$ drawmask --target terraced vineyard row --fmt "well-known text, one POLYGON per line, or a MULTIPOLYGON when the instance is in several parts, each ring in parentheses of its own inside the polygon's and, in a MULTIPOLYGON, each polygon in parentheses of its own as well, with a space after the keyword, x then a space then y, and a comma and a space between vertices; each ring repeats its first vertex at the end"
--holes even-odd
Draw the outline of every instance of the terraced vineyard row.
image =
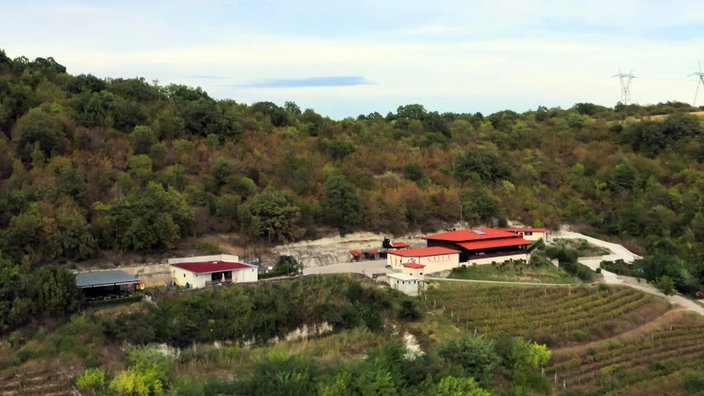
POLYGON ((45 369, 35 368, 26 370, 18 368, 16 371, 5 373, 0 377, 0 396, 48 395, 49 396, 71 396, 77 394, 72 385, 72 379, 63 374, 58 369, 45 369))
POLYGON ((659 388, 667 389, 668 394, 684 394, 683 382, 687 375, 696 375, 704 377, 704 319, 692 313, 686 319, 672 325, 668 328, 654 331, 639 338, 625 342, 617 341, 604 342, 602 346, 597 348, 590 348, 575 356, 566 356, 558 357, 552 366, 548 368, 549 375, 556 379, 557 383, 569 389, 578 388, 595 391, 600 394, 639 394, 647 388, 652 395, 652 390, 659 388), (683 388, 676 392, 674 388, 683 388))
POLYGON ((600 338, 610 332, 627 331, 660 315, 668 309, 668 305, 648 294, 629 288, 613 287, 602 290, 596 287, 545 287, 447 282, 440 282, 426 293, 426 301, 430 308, 440 309, 452 316, 459 326, 479 334, 502 335, 517 335, 534 338, 540 342, 547 342, 550 346, 565 345, 578 341, 583 342, 593 337, 600 338), (633 316, 634 323, 622 320, 629 315, 633 316))

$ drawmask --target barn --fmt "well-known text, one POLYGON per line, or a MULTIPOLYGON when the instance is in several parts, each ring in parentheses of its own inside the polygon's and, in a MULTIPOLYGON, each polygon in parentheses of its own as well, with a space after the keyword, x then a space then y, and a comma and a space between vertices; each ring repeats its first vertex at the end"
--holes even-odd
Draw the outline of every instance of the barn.
POLYGON ((172 278, 175 284, 183 287, 196 288, 202 288, 210 285, 253 282, 258 281, 258 266, 239 262, 238 256, 229 255, 213 255, 209 256, 204 256, 168 259, 172 273, 172 278))

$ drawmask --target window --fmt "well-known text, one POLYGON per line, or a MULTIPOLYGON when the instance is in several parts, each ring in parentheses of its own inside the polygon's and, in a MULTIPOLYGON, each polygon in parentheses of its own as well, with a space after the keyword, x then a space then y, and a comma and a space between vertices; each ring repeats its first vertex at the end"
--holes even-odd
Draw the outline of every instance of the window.
POLYGON ((186 277, 186 274, 184 272, 183 277, 186 277))

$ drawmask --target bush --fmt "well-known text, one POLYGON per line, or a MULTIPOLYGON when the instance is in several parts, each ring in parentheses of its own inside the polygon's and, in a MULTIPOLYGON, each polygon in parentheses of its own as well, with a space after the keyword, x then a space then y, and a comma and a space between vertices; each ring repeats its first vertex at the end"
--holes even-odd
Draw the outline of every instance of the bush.
POLYGON ((696 372, 689 372, 685 375, 684 380, 684 384, 685 388, 689 393, 693 393, 700 392, 704 387, 704 372, 698 371, 696 372))
POLYGON ((666 295, 674 295, 677 291, 675 287, 675 283, 673 279, 667 275, 663 275, 656 279, 655 280, 655 286, 662 292, 666 295))
POLYGON ((573 337, 576 342, 586 342, 590 340, 590 335, 586 332, 579 330, 578 330, 573 333, 573 337))
POLYGON ((88 368, 76 381, 76 385, 78 389, 84 392, 88 392, 90 394, 97 395, 102 394, 105 388, 105 373, 101 369, 97 368, 88 368))

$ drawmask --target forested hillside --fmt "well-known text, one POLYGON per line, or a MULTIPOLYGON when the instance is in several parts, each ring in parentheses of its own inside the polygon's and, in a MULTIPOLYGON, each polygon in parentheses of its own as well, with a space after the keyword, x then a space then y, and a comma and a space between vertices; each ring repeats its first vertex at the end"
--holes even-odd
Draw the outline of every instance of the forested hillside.
POLYGON ((616 105, 614 109, 581 102, 568 109, 540 107, 523 115, 508 110, 489 115, 470 112, 462 114, 431 112, 420 104, 401 105, 395 113, 358 115, 337 122, 292 102, 242 104, 232 100, 216 100, 199 88, 177 85, 162 86, 139 78, 98 78, 92 75, 71 75, 54 58, 12 59, 0 51, 0 249, 4 257, 27 273, 46 263, 76 262, 93 257, 102 249, 146 253, 176 248, 182 238, 217 232, 237 232, 254 240, 285 242, 305 238, 324 226, 345 233, 356 230, 381 231, 398 235, 411 230, 433 230, 460 219, 470 225, 506 223, 507 219, 554 228, 564 223, 583 224, 598 232, 639 244, 658 268, 676 278, 680 288, 695 288, 702 277, 704 222, 704 128, 690 106, 671 102, 648 107, 616 105))

